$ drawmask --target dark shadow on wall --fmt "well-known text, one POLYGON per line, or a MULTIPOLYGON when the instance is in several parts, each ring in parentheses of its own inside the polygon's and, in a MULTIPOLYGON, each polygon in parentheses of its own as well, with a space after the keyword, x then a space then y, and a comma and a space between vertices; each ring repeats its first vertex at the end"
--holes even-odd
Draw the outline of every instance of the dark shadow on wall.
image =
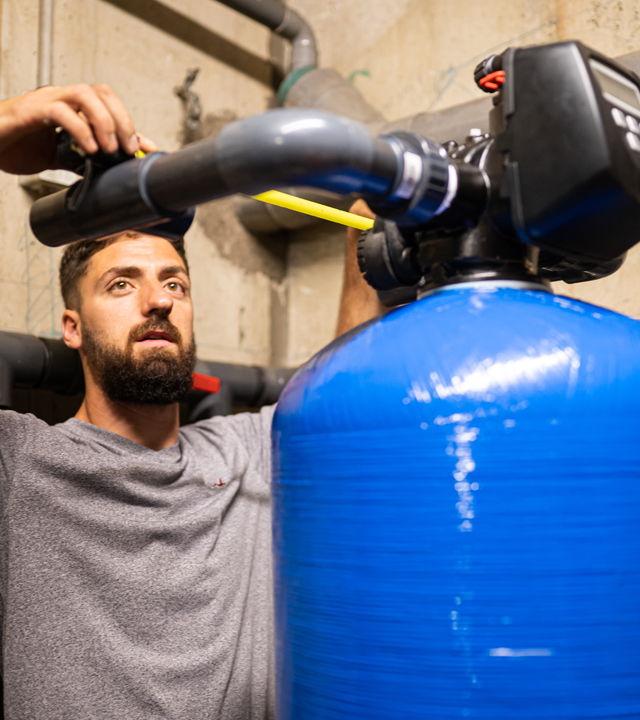
POLYGON ((260 82, 269 88, 274 88, 274 68, 272 63, 238 46, 229 40, 180 13, 154 0, 106 0, 111 4, 191 46, 260 82))

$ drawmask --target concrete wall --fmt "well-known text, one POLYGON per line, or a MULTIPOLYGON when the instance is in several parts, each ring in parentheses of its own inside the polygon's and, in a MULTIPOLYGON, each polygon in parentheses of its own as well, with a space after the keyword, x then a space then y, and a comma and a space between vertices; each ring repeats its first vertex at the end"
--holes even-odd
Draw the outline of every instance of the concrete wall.
MULTIPOLYGON (((334 67, 351 78, 367 99, 390 120, 428 110, 448 107, 481 96, 472 81, 473 66, 483 57, 507 47, 576 37, 613 56, 640 49, 640 0, 444 0, 288 0, 310 22, 318 38, 322 67, 334 67)), ((201 97, 205 116, 199 135, 215 134, 230 119, 261 112, 273 103, 272 82, 273 62, 283 62, 284 46, 263 28, 211 0, 56 0, 53 83, 107 81, 127 104, 139 128, 168 150, 176 149, 183 140, 183 108, 173 92, 191 66, 202 68, 195 87, 201 97)), ((333 338, 343 264, 344 230, 326 225, 270 239, 253 238, 237 224, 229 200, 203 207, 187 241, 193 267, 196 325, 201 357, 253 364, 298 364, 333 338)), ((0 175, 0 327, 4 329, 55 334, 61 309, 55 279, 56 253, 39 246, 27 230, 26 215, 31 200, 14 178, 0 175)), ((0 0, 0 97, 8 97, 35 87, 37 60, 37 0, 0 0)), ((557 291, 588 299, 640 318, 640 295, 635 288, 640 265, 640 251, 633 251, 623 270, 611 278, 584 285, 559 287, 557 291)))

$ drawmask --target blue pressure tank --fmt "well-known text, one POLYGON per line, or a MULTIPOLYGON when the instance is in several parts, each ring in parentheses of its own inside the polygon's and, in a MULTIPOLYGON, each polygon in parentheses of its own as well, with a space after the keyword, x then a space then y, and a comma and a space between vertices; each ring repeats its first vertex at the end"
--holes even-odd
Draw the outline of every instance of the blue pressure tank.
POLYGON ((539 289, 508 283, 451 285, 338 339, 303 367, 281 396, 274 423, 274 533, 278 720, 439 720, 476 717, 487 720, 640 718, 640 323, 627 317, 539 289))

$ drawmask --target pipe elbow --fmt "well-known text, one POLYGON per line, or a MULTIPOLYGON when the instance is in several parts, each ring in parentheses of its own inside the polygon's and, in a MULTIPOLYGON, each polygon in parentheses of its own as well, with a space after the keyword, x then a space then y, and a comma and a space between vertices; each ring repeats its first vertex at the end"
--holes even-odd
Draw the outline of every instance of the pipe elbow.
POLYGON ((311 28, 304 18, 295 11, 290 8, 286 8, 285 15, 282 24, 273 32, 291 41, 292 45, 292 56, 291 71, 295 71, 304 68, 317 67, 318 63, 318 57, 317 46, 314 34, 311 28))
POLYGON ((307 110, 279 109, 227 126, 216 142, 216 152, 219 171, 230 191, 253 194, 285 185, 308 185, 344 194, 369 190, 369 184, 377 181, 372 175, 375 152, 374 142, 363 124, 330 113, 307 110))

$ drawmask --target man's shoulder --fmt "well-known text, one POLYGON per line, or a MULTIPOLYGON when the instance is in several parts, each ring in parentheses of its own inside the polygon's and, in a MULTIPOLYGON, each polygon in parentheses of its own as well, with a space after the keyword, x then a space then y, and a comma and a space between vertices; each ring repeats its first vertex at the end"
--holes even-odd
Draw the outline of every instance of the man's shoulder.
POLYGON ((13 467, 25 453, 35 448, 39 448, 47 444, 47 436, 52 433, 52 428, 45 422, 30 414, 19 413, 9 410, 0 410, 0 475, 5 474, 13 467))
POLYGON ((182 438, 201 456, 205 457, 210 453, 222 458, 229 468, 244 474, 252 469, 265 478, 270 471, 271 428, 275 406, 263 407, 259 412, 213 417, 181 428, 182 438))
POLYGON ((218 416, 183 427, 180 431, 187 437, 199 436, 224 438, 230 441, 236 440, 242 442, 256 439, 260 437, 269 437, 275 409, 275 405, 263 407, 259 412, 247 412, 224 416, 218 416))
POLYGON ((19 413, 12 410, 0 410, 0 425, 1 441, 9 440, 8 435, 18 432, 24 432, 32 430, 39 431, 46 431, 50 426, 45 422, 35 417, 34 415, 25 413, 19 413))

